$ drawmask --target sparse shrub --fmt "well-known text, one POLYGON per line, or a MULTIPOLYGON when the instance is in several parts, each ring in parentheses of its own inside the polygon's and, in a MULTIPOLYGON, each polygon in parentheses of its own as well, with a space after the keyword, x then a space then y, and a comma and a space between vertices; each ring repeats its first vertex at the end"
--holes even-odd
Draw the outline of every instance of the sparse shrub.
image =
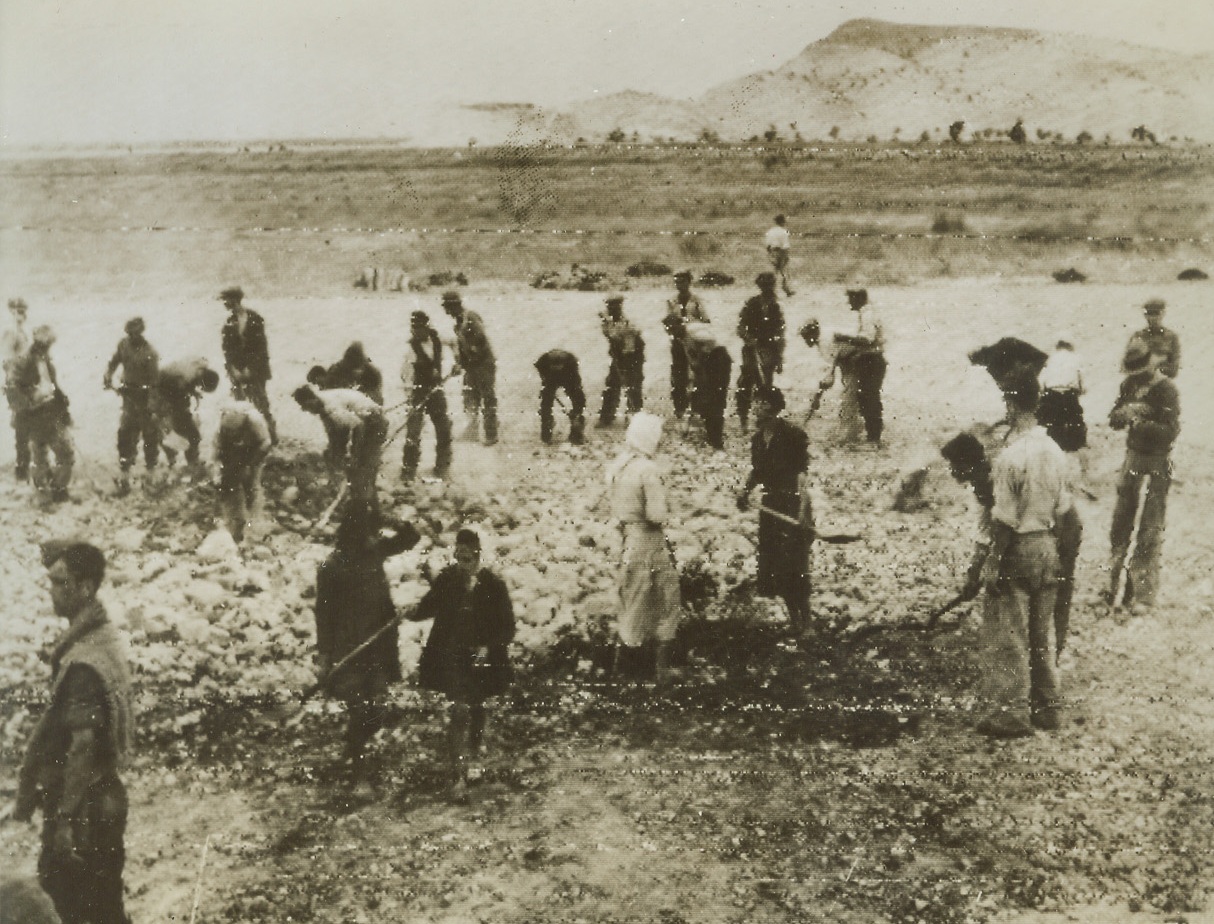
POLYGON ((701 262, 707 258, 718 256, 722 249, 722 245, 715 235, 704 233, 695 233, 682 235, 677 243, 680 254, 690 262, 701 262))
POLYGON ((1082 145, 1090 143, 1093 141, 1093 137, 1091 133, 1086 130, 1082 130, 1076 137, 1076 143, 1082 145))
POLYGON ((697 284, 703 287, 719 287, 732 285, 736 279, 732 276, 722 272, 710 270, 701 274, 697 280, 697 284))
POLYGON ((879 139, 875 134, 870 134, 865 141, 869 144, 875 144, 879 143, 879 139))
POLYGON ((1188 268, 1179 273, 1177 278, 1182 281, 1203 281, 1209 278, 1207 273, 1197 268, 1188 268))
POLYGON ((772 144, 781 140, 778 130, 774 125, 770 125, 768 129, 763 134, 763 140, 772 144))
POLYGON ((951 141, 955 143, 960 143, 962 133, 965 127, 965 123, 963 120, 959 120, 952 123, 949 127, 949 136, 951 141))
POLYGON ((1154 133, 1147 129, 1144 124, 1132 129, 1131 135, 1134 140, 1145 143, 1158 144, 1157 139, 1154 133))
POLYGON ((1008 136, 1012 142, 1019 144, 1023 144, 1027 143, 1028 137, 1022 119, 1018 119, 1014 126, 1008 132, 1008 136))
POLYGON ((671 267, 663 263, 649 260, 645 260, 631 264, 625 271, 626 275, 635 278, 653 276, 670 276, 673 271, 671 267))
POLYGON ((829 137, 833 140, 838 139, 840 132, 838 125, 832 126, 828 133, 829 137))
POLYGON ((959 215, 952 215, 943 213, 936 216, 933 221, 931 228, 932 234, 963 234, 968 230, 963 217, 959 215))
POLYGON ((623 143, 626 139, 626 134, 622 129, 617 127, 611 130, 606 137, 608 142, 615 143, 623 143))
POLYGON ((700 144, 719 144, 721 141, 720 135, 714 130, 707 128, 702 128, 697 139, 700 144))
POLYGON ((930 143, 930 131, 924 130, 921 134, 919 138, 919 142, 923 144, 930 143))
POLYGON ((1061 283, 1081 283, 1087 280, 1086 275, 1079 271, 1073 268, 1057 271, 1052 274, 1055 281, 1061 283))

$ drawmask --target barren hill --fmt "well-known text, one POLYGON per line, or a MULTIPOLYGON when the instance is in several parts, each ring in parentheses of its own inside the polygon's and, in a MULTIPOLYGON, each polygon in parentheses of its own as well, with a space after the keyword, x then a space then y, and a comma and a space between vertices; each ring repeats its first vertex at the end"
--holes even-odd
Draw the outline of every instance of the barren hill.
MULTIPOLYGON (((693 139, 706 129, 726 140, 744 140, 774 128, 781 138, 825 139, 834 133, 841 140, 916 140, 926 130, 934 141, 946 138, 951 123, 965 121, 964 140, 988 130, 1002 137, 1021 118, 1032 142, 1040 133, 1059 133, 1069 142, 1085 130, 1096 140, 1129 141, 1131 129, 1144 124, 1161 142, 1175 138, 1214 142, 1214 55, 1189 55, 1079 35, 1004 28, 903 25, 867 19, 851 20, 777 69, 753 74, 716 86, 692 101, 629 91, 578 103, 559 113, 530 110, 520 122, 528 133, 570 143, 580 137, 599 142, 616 127, 627 137, 693 139)), ((481 131, 482 141, 494 140, 495 131, 481 131)))

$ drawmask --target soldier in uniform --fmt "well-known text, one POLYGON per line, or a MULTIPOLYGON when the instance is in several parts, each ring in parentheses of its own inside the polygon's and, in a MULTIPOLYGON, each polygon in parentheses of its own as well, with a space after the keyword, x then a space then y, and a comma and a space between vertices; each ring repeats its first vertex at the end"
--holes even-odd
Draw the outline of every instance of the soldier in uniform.
POLYGON ((675 273, 676 295, 666 301, 666 313, 663 324, 670 339, 671 353, 671 366, 670 377, 672 401, 676 417, 682 417, 688 406, 689 373, 686 337, 687 325, 691 323, 708 323, 709 319, 699 298, 690 291, 692 273, 686 269, 675 273))
POLYGON ((452 431, 443 384, 445 380, 442 371, 442 344, 424 311, 414 311, 411 317, 411 334, 402 371, 402 380, 409 391, 409 405, 403 454, 401 478, 406 482, 415 479, 421 453, 420 441, 425 416, 429 416, 433 424, 436 438, 436 455, 435 476, 445 478, 449 472, 452 454, 451 440, 452 431))
POLYGON ((43 564, 48 568, 51 597, 56 615, 69 624, 50 652, 51 698, 31 737, 20 774, 14 817, 27 822, 38 807, 43 813, 42 848, 38 863, 39 881, 65 924, 127 924, 123 895, 124 839, 129 802, 119 773, 125 763, 132 735, 131 683, 125 640, 109 619, 96 594, 106 571, 104 554, 91 544, 72 540, 47 542, 43 547, 43 564))
MULTIPOLYGON (((1170 380, 1177 376, 1180 366, 1180 345, 1178 336, 1175 332, 1163 326, 1162 322, 1167 304, 1161 299, 1152 299, 1145 303, 1143 309, 1147 326, 1133 334, 1127 347, 1127 356, 1129 352, 1129 346, 1136 342, 1143 343, 1153 353, 1159 353, 1163 358, 1159 371, 1170 380)), ((1129 371, 1123 368, 1122 372, 1129 371)))
POLYGON ((266 388, 271 372, 265 324, 261 315, 243 305, 243 291, 239 286, 222 290, 219 297, 230 313, 222 328, 221 337, 226 370, 232 385, 233 397, 251 402, 261 415, 268 427, 272 444, 277 444, 276 424, 270 409, 266 388))
POLYGON ((442 308, 454 321, 456 340, 456 362, 451 375, 463 372, 464 384, 463 392, 465 413, 470 417, 464 438, 475 439, 478 432, 478 419, 483 408, 484 418, 484 444, 491 446, 497 442, 498 421, 495 388, 496 366, 494 354, 486 333, 483 321, 478 313, 465 309, 459 292, 452 290, 442 295, 442 308))
POLYGON ((201 393, 213 393, 218 388, 219 376, 203 357, 196 357, 167 364, 160 369, 156 397, 158 423, 157 427, 168 464, 173 466, 178 451, 165 442, 165 435, 175 434, 186 441, 185 460, 189 466, 200 465, 200 447, 202 438, 194 410, 201 398, 201 393))
POLYGON ((566 350, 554 349, 543 353, 534 364, 541 378, 540 406, 541 440, 546 444, 551 442, 554 425, 553 407, 558 389, 563 389, 569 402, 568 412, 570 423, 569 439, 571 444, 578 445, 584 443, 585 411, 586 401, 581 379, 577 357, 566 350))
POLYGON ((354 502, 347 508, 336 533, 336 548, 318 568, 315 610, 319 674, 329 691, 345 702, 348 718, 343 755, 353 773, 359 772, 366 745, 385 723, 383 698, 390 684, 402 680, 396 632, 387 632, 334 675, 333 668, 394 620, 396 614, 384 569, 384 560, 412 548, 421 537, 409 523, 391 523, 391 535, 381 538, 379 515, 365 503, 354 502))
POLYGON ((736 407, 743 431, 747 428, 753 390, 760 385, 774 385, 774 378, 782 369, 785 340, 785 321, 782 309, 776 297, 776 276, 770 272, 763 272, 756 277, 755 282, 760 292, 746 301, 741 311, 737 331, 742 343, 741 364, 736 393, 736 407))
POLYGON ((1136 612, 1148 610, 1156 604, 1167 500, 1172 477, 1170 450, 1180 431, 1180 400, 1176 384, 1163 372, 1172 357, 1166 344, 1132 339, 1121 364, 1127 373, 1109 418, 1110 427, 1127 432, 1126 453, 1120 477, 1110 533, 1112 585, 1108 595, 1114 605, 1119 582, 1124 582, 1126 603, 1136 612))
POLYGON ((12 370, 16 363, 29 348, 30 340, 25 328, 28 306, 22 298, 8 300, 8 306, 13 324, 0 335, 0 358, 5 378, 5 393, 10 407, 11 423, 14 432, 16 461, 15 474, 18 481, 23 482, 28 479, 30 458, 29 438, 23 415, 18 410, 19 399, 12 378, 12 370))
POLYGON ((117 445, 120 465, 119 490, 124 493, 130 489, 129 475, 140 440, 142 440, 145 463, 149 470, 155 467, 159 455, 160 435, 155 410, 155 395, 159 379, 159 356, 144 336, 145 326, 142 318, 134 317, 125 324, 126 336, 119 343, 107 366, 103 381, 105 390, 114 390, 113 377, 118 368, 122 368, 122 383, 118 390, 122 397, 122 408, 117 437, 117 445))
POLYGON ((67 398, 58 386, 55 368, 48 353, 56 337, 49 326, 43 325, 33 329, 29 350, 11 365, 9 381, 12 395, 29 437, 33 484, 41 491, 49 491, 51 502, 69 501, 68 486, 71 480, 74 461, 74 446, 70 435, 71 421, 67 398), (55 454, 55 465, 52 471, 48 461, 48 452, 55 454))
POLYGON ((600 316, 602 331, 608 342, 610 363, 603 393, 600 411, 596 426, 600 428, 609 426, 614 422, 619 404, 621 388, 626 392, 627 410, 630 415, 643 408, 643 381, 644 341, 640 332, 623 313, 624 298, 620 296, 610 296, 605 300, 606 310, 600 316))

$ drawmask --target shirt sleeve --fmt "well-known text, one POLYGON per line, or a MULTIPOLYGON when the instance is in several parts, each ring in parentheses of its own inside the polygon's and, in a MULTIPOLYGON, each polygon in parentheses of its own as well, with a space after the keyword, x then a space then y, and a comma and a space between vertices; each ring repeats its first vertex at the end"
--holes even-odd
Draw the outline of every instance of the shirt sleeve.
POLYGON ((666 522, 669 514, 666 490, 656 466, 648 466, 642 480, 642 485, 644 493, 644 516, 646 521, 655 526, 663 526, 666 522))
POLYGON ((70 731, 91 729, 99 733, 103 732, 107 724, 106 698, 104 685, 94 669, 82 664, 74 664, 69 666, 58 692, 58 703, 63 726, 70 731))
POLYGON ((992 476, 994 503, 990 516, 991 521, 1002 523, 1015 531, 1020 523, 1020 507, 1019 500, 1023 485, 1016 469, 1005 457, 1007 451, 995 460, 992 470, 992 476))

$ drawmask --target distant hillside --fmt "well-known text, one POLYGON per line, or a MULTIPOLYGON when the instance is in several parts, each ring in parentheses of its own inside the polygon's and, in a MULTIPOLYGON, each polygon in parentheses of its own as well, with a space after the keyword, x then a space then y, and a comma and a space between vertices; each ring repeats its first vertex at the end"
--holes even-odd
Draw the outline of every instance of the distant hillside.
POLYGON ((1038 132, 1059 133, 1069 142, 1086 130, 1097 142, 1106 135, 1125 143, 1134 127, 1144 124, 1161 142, 1174 138, 1214 142, 1214 55, 1188 55, 1085 36, 1018 29, 905 25, 862 19, 848 22, 777 69, 753 74, 718 86, 691 101, 629 91, 578 103, 559 113, 522 106, 471 108, 448 114, 415 134, 434 143, 459 144, 475 136, 481 144, 540 139, 601 141, 616 127, 628 138, 693 140, 706 130, 726 140, 744 140, 773 128, 782 139, 840 139, 916 140, 926 130, 934 141, 945 139, 952 122, 965 121, 965 141, 986 130, 1003 133, 1022 118, 1030 141, 1039 141, 1038 132))

